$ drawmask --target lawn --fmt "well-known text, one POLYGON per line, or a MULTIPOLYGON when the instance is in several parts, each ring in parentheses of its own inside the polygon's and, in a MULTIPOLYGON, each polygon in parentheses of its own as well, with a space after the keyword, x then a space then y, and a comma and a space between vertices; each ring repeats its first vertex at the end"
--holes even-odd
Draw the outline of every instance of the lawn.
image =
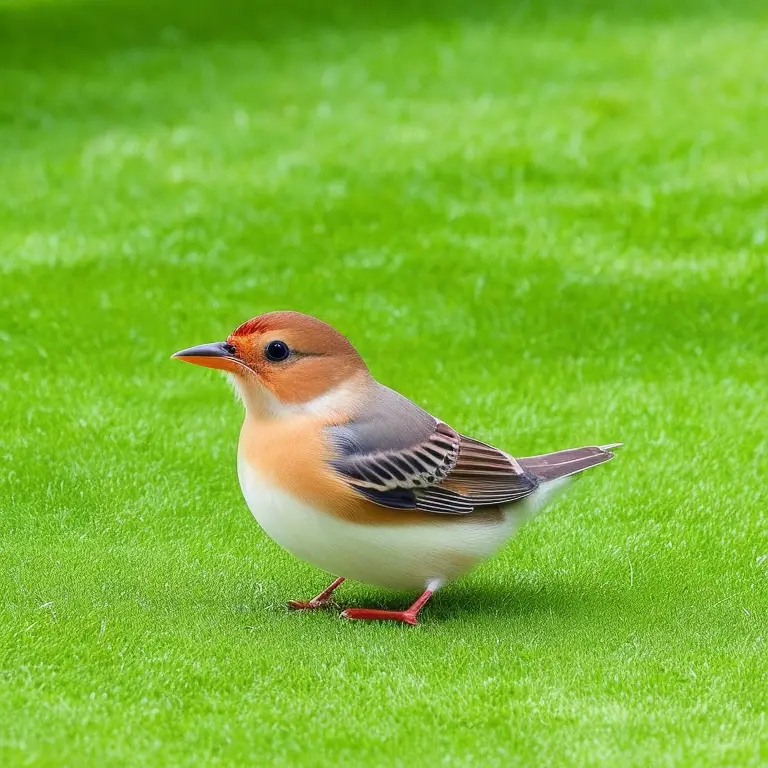
MULTIPOLYGON (((761 2, 548 0, 542 3, 250 2, 243 0, 0 0, 0 765, 582 766, 768 765, 768 87, 768 8, 761 2), (327 575, 292 558, 263 535, 241 499, 233 461, 242 410, 219 375, 168 360, 181 347, 219 339, 251 315, 288 307, 321 316, 351 337, 379 377, 457 428, 520 455, 621 440, 627 447, 612 464, 590 471, 492 560, 436 596, 417 627, 340 621, 335 612, 289 613, 284 604, 325 587, 327 575)), ((344 605, 404 606, 413 597, 348 582, 337 593, 344 605)))

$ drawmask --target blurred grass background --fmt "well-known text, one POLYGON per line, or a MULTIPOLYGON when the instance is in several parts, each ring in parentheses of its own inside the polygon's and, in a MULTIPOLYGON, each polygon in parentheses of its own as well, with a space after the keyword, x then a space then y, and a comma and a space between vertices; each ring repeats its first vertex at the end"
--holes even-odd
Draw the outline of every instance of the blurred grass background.
MULTIPOLYGON (((284 764, 289 765, 764 765, 768 760, 766 437, 768 422, 768 9, 763 2, 422 2, 418 3, 0 0, 0 763, 46 765, 284 764), (241 410, 218 377, 168 362, 175 349, 219 338, 253 314, 279 307, 311 312, 338 326, 359 347, 376 375, 456 427, 521 455, 594 442, 625 441, 620 459, 586 477, 492 561, 433 600, 419 629, 343 623, 332 614, 289 615, 284 601, 317 592, 326 578, 269 543, 249 516, 238 490, 233 458, 241 410)), ((350 583, 338 595, 345 604, 401 605, 410 598, 350 583)))

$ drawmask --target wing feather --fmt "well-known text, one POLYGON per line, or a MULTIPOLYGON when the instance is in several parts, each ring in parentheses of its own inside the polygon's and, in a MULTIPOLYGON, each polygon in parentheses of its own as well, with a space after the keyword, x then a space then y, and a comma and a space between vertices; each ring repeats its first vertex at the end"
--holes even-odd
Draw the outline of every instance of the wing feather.
MULTIPOLYGON (((378 504, 397 509, 414 509, 441 514, 468 514, 478 507, 496 506, 519 500, 530 494, 538 485, 537 479, 521 467, 516 460, 499 450, 473 439, 461 435, 447 425, 435 420, 433 431, 417 444, 403 447, 365 451, 346 450, 329 463, 361 495, 378 504)), ((337 446, 354 446, 356 441, 348 439, 337 442, 337 446)))
POLYGON ((326 427, 333 455, 329 462, 332 469, 352 488, 363 497, 377 504, 394 509, 410 509, 443 514, 467 514, 478 508, 496 506, 523 498, 537 488, 538 478, 505 453, 477 440, 462 435, 394 391, 375 383, 368 393, 362 417, 340 425, 326 427))

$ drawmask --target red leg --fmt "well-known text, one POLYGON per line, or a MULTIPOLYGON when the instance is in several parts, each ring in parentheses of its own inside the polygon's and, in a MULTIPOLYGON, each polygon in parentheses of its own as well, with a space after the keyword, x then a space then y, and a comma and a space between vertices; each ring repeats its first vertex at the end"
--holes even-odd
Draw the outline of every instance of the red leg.
POLYGON ((433 594, 435 590, 426 589, 422 594, 407 610, 403 611, 378 610, 374 609, 359 609, 353 608, 347 609, 340 614, 343 618, 359 620, 389 620, 398 621, 413 625, 417 625, 417 617, 419 612, 433 594))
POLYGON ((335 580, 324 590, 315 597, 308 601, 301 601, 297 600, 289 601, 288 605, 292 608, 299 610, 306 609, 315 609, 323 607, 329 603, 332 594, 337 587, 345 580, 344 577, 340 577, 335 580))

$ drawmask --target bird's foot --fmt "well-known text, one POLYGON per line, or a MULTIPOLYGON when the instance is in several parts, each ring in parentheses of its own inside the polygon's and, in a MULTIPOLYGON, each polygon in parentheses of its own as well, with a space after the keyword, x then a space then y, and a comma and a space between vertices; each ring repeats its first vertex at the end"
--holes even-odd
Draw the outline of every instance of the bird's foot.
POLYGON ((312 610, 322 608, 328 605, 331 601, 332 592, 344 581, 344 577, 339 577, 328 587, 309 601, 293 600, 288 602, 289 607, 296 610, 312 610))
POLYGON ((433 588, 425 590, 419 598, 405 611, 397 611, 359 608, 353 608, 347 609, 340 614, 342 618, 357 620, 382 620, 397 621, 411 625, 417 625, 417 617, 420 611, 430 598, 435 590, 438 586, 438 582, 431 582, 430 585, 433 588))
POLYGON ((298 610, 310 610, 323 608, 331 602, 330 599, 326 600, 321 600, 313 599, 308 601, 296 600, 288 601, 288 605, 291 609, 298 610))
POLYGON ((345 609, 341 614, 342 618, 357 620, 385 620, 398 621, 412 625, 417 625, 417 613, 409 610, 403 611, 397 611, 370 609, 358 608, 345 609))

